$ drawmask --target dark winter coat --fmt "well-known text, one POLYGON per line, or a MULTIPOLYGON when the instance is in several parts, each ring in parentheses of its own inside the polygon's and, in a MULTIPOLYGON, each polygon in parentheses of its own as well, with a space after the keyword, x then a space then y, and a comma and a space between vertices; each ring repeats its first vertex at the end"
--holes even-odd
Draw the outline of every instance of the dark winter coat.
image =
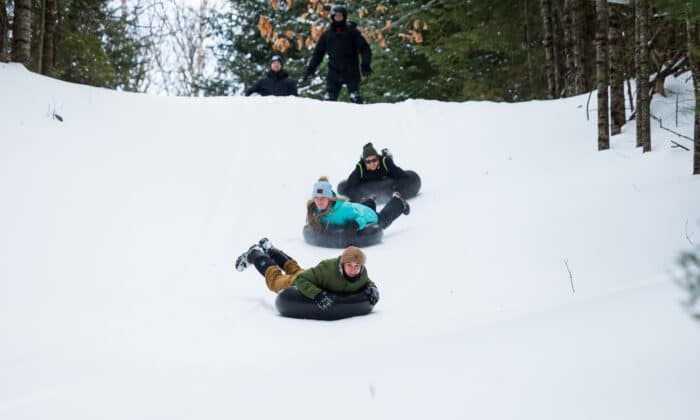
POLYGON ((367 67, 371 66, 372 53, 369 45, 354 24, 342 22, 342 24, 334 23, 322 34, 317 43, 307 69, 307 74, 314 74, 326 53, 329 58, 327 79, 337 82, 360 82, 360 70, 358 54, 362 56, 362 64, 367 67))
POLYGON ((344 189, 352 188, 362 183, 381 180, 388 177, 400 181, 403 179, 408 180, 408 176, 404 170, 397 166, 389 156, 379 156, 380 160, 377 170, 373 171, 368 170, 363 160, 357 163, 355 168, 348 178, 344 189))
POLYGON ((313 268, 307 269, 298 274, 293 283, 300 291, 305 296, 312 299, 323 290, 332 293, 355 293, 374 283, 370 280, 365 266, 364 265, 359 276, 354 279, 349 279, 342 273, 342 269, 340 265, 340 257, 336 258, 328 259, 322 261, 313 268))
POLYGON ((245 96, 249 96, 255 93, 265 96, 271 95, 276 96, 297 96, 297 89, 296 82, 292 79, 289 78, 289 74, 284 70, 276 72, 269 70, 266 77, 257 81, 254 85, 245 91, 245 96))

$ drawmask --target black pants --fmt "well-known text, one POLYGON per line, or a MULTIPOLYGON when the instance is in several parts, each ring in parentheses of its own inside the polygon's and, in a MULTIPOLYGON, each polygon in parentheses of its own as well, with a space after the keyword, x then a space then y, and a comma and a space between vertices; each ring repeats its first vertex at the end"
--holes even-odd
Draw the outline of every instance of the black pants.
MULTIPOLYGON (((378 223, 384 230, 390 225, 403 213, 403 203, 398 197, 392 197, 378 214, 378 223)), ((374 200, 370 198, 364 200, 360 203, 370 208, 376 212, 376 204, 374 200)))
POLYGON ((332 101, 337 101, 343 84, 347 86, 351 101, 355 103, 363 103, 362 99, 359 92, 359 80, 346 80, 342 79, 338 80, 334 78, 329 77, 327 80, 327 90, 326 99, 332 101))

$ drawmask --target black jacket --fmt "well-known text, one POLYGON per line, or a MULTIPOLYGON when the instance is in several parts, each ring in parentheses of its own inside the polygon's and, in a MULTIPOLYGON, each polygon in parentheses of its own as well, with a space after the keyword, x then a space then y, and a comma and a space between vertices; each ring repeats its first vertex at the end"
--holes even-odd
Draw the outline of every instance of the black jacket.
POLYGON ((328 78, 337 81, 360 81, 360 75, 358 54, 362 56, 362 66, 370 66, 372 57, 370 46, 352 22, 343 24, 333 24, 322 34, 317 43, 307 69, 307 74, 313 75, 327 52, 329 59, 328 70, 328 78))
POLYGON ((405 171, 399 167, 395 165, 392 158, 388 156, 379 156, 380 160, 377 170, 373 171, 368 170, 363 160, 357 163, 355 168, 348 178, 345 188, 352 188, 364 182, 381 180, 387 177, 399 180, 409 177, 408 176, 405 171))
POLYGON ((287 96, 292 95, 297 96, 297 88, 295 80, 290 79, 288 73, 284 70, 276 72, 269 70, 267 74, 267 77, 259 80, 251 87, 245 91, 245 96, 249 96, 254 93, 258 93, 262 96, 274 95, 275 96, 287 96))

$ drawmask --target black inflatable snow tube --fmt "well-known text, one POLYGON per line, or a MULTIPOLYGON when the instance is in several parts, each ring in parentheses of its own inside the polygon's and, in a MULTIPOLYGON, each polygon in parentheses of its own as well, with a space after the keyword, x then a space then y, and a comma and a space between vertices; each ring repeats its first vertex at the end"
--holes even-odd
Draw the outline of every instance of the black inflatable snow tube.
POLYGON ((312 245, 331 248, 345 248, 352 245, 359 247, 367 247, 381 242, 383 235, 383 229, 377 224, 370 224, 360 231, 352 232, 344 229, 340 226, 332 225, 318 232, 314 231, 309 225, 305 225, 303 229, 303 236, 305 241, 312 245))
MULTIPOLYGON (((391 178, 386 178, 379 180, 366 182, 349 189, 346 188, 347 180, 343 180, 338 184, 337 189, 338 193, 347 197, 354 202, 361 202, 363 199, 373 195, 377 196, 376 201, 379 204, 384 204, 390 200, 394 187, 395 179, 391 178)), ((406 185, 402 193, 404 198, 408 199, 416 196, 421 188, 421 180, 418 174, 408 169, 406 172, 411 179, 406 185)))
POLYGON ((295 287, 291 287, 280 292, 275 301, 275 305, 281 315, 285 317, 322 320, 336 320, 356 316, 366 315, 372 311, 373 307, 362 292, 351 294, 331 294, 334 304, 326 310, 322 310, 317 307, 314 301, 306 297, 295 287))

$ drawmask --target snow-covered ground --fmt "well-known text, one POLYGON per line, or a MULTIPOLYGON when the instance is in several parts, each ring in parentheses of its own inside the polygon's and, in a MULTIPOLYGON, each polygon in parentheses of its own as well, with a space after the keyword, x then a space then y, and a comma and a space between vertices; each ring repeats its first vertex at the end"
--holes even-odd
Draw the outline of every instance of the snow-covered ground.
MULTIPOLYGON (((64 83, 32 74, 15 65, 0 64, 0 419, 429 419, 694 419, 700 387, 700 326, 678 304, 686 295, 669 279, 678 253, 700 242, 700 177, 691 176, 692 154, 670 143, 693 144, 653 125, 653 153, 642 154, 634 145, 634 123, 613 139, 611 151, 597 152, 594 94, 589 122, 586 118, 587 96, 522 104, 450 103, 417 100, 396 104, 353 105, 294 98, 168 98, 116 92, 64 83), (366 141, 391 149, 399 166, 417 171, 423 178, 423 192, 411 201, 412 212, 389 227, 381 244, 367 249, 369 275, 380 287, 381 300, 371 315, 334 322, 303 321, 278 317, 272 294, 257 271, 234 272, 234 257, 264 235, 308 267, 340 251, 305 245, 301 236, 306 200, 315 179, 326 174, 334 184, 348 175, 366 141)), ((675 126, 675 96, 655 99, 651 110, 676 131, 692 134, 692 90, 684 78, 668 80, 668 89, 682 96, 679 126, 675 126)))

